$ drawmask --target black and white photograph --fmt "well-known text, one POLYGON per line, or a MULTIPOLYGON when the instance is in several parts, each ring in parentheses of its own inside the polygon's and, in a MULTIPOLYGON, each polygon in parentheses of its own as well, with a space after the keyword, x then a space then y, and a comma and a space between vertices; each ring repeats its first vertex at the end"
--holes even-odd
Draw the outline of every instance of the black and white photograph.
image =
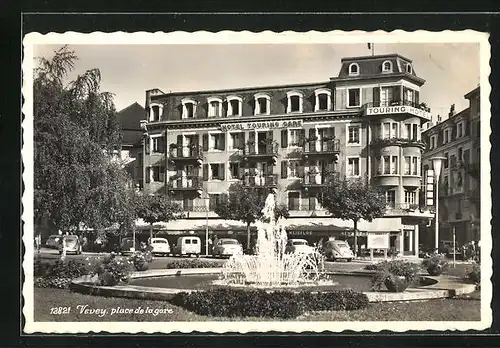
POLYGON ((23 43, 23 183, 24 300, 25 332, 59 333, 280 332, 450 330, 485 329, 491 325, 492 267, 490 161, 490 49, 487 33, 467 30, 439 32, 274 32, 72 33, 26 34, 23 43))

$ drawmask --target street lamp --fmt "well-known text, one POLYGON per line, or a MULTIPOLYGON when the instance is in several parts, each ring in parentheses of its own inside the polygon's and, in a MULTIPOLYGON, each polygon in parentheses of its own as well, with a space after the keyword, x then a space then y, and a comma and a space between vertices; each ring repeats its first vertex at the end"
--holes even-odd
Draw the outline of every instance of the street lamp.
POLYGON ((142 161, 143 181, 143 190, 145 193, 146 175, 146 163, 145 165, 146 157, 146 152, 147 140, 149 136, 147 125, 148 121, 146 120, 140 120, 140 126, 143 131, 143 138, 142 142, 143 146, 142 161))
POLYGON ((432 161, 433 167, 436 186, 435 193, 436 197, 435 200, 436 204, 435 213, 435 250, 437 254, 439 245, 439 223, 438 219, 439 207, 439 179, 441 170, 442 162, 446 158, 444 157, 437 156, 430 159, 432 161))

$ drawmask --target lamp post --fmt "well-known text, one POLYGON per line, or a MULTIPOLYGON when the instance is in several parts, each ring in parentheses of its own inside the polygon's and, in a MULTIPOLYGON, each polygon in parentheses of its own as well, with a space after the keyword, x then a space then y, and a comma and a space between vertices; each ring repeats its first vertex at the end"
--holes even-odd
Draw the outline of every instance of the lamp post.
POLYGON ((444 157, 437 156, 432 158, 431 159, 432 163, 434 172, 436 187, 435 193, 436 197, 435 202, 436 200, 435 217, 435 252, 437 253, 438 252, 439 244, 439 223, 438 219, 439 207, 439 179, 441 170, 442 162, 446 158, 444 157))
POLYGON ((143 131, 143 137, 142 142, 143 146, 142 153, 142 158, 143 184, 143 190, 145 193, 146 175, 146 163, 145 165, 146 159, 146 152, 147 140, 149 136, 147 125, 148 121, 146 120, 140 120, 140 126, 143 131))

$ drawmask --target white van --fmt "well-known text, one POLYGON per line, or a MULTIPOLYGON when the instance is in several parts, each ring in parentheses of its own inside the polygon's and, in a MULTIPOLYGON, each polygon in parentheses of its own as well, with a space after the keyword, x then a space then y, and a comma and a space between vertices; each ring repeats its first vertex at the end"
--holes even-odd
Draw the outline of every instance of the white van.
POLYGON ((182 236, 177 239, 177 243, 173 249, 173 254, 182 256, 185 255, 196 255, 198 258, 201 253, 201 238, 194 236, 182 236))

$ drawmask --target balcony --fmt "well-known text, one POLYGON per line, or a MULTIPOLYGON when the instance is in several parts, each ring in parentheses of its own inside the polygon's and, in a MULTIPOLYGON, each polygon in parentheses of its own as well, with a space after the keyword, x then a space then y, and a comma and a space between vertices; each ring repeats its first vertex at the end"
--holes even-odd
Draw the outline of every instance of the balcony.
POLYGON ((192 176, 180 177, 175 177, 175 175, 173 180, 172 177, 168 184, 168 189, 174 192, 191 191, 195 191, 202 190, 203 186, 203 182, 201 177, 192 176))
POLYGON ((328 180, 331 176, 332 175, 322 175, 319 173, 306 173, 301 179, 302 186, 306 189, 311 188, 319 188, 325 186, 328 180))
POLYGON ((190 145, 192 146, 171 147, 169 152, 170 160, 175 161, 197 161, 200 165, 204 158, 202 151, 202 148, 198 145, 190 145))
POLYGON ((393 204, 388 204, 385 216, 394 216, 392 217, 401 216, 408 216, 421 217, 425 217, 425 218, 434 216, 434 212, 430 208, 432 207, 427 207, 422 205, 406 203, 391 203, 393 204))
POLYGON ((371 141, 370 145, 374 147, 397 146, 413 146, 418 147, 422 149, 426 149, 426 143, 420 140, 417 140, 405 138, 378 138, 371 141))
POLYGON ((311 140, 305 141, 303 149, 303 154, 306 158, 312 156, 337 156, 340 152, 340 139, 331 139, 322 141, 316 140, 311 140))
POLYGON ((244 147, 243 153, 246 158, 250 158, 251 157, 256 158, 277 157, 278 153, 279 145, 277 142, 272 141, 272 142, 261 143, 257 144, 251 142, 247 142, 244 147))
POLYGON ((389 101, 387 102, 373 102, 367 103, 363 105, 362 110, 363 116, 391 115, 392 114, 408 114, 422 118, 430 122, 432 116, 429 108, 425 106, 425 103, 418 104, 408 101, 389 101))
POLYGON ((244 177, 243 180, 243 186, 249 188, 275 188, 277 187, 278 175, 276 174, 270 174, 266 175, 249 175, 244 177))

